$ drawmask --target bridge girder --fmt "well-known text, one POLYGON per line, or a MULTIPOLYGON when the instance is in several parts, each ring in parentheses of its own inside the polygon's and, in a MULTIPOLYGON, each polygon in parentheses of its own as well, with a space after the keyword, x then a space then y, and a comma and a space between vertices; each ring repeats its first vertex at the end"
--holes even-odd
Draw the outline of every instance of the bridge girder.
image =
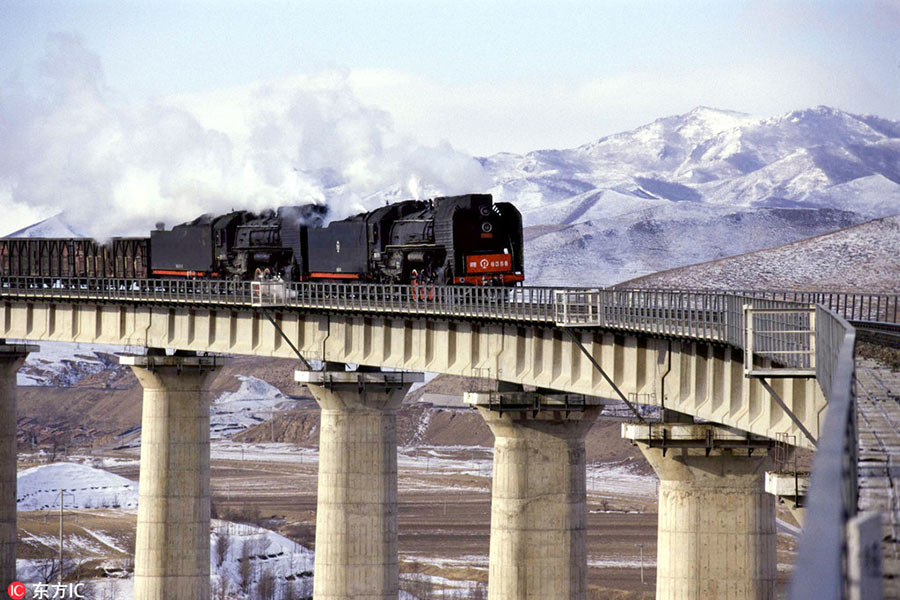
MULTIPOLYGON (((482 376, 520 384, 616 399, 616 394, 579 348, 556 326, 391 316, 283 312, 271 316, 305 358, 465 376, 482 376)), ((575 335, 616 385, 635 403, 659 406, 763 436, 793 435, 799 446, 811 446, 788 415, 756 379, 744 378, 742 350, 725 345, 679 338, 666 338, 633 332, 582 329, 575 335)), ((172 348, 216 353, 296 358, 293 349, 259 309, 243 308, 168 307, 121 304, 5 301, 0 316, 0 336, 8 339, 73 342, 172 348)), ((814 379, 780 379, 771 383, 777 394, 816 439, 824 421, 825 397, 814 379)))

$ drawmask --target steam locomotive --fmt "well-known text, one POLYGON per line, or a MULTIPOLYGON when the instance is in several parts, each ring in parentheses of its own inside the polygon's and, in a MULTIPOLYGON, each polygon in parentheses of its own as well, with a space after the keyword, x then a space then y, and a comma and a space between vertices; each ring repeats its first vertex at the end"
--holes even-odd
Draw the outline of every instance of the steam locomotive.
POLYGON ((115 238, 103 245, 91 239, 14 238, 0 239, 0 276, 115 278, 203 278, 244 280, 276 277, 288 281, 351 281, 381 283, 415 283, 513 286, 523 280, 523 242, 521 213, 510 203, 494 203, 489 193, 397 202, 323 226, 327 208, 319 205, 284 207, 259 214, 239 210, 220 216, 205 215, 167 230, 161 225, 146 238, 115 238))

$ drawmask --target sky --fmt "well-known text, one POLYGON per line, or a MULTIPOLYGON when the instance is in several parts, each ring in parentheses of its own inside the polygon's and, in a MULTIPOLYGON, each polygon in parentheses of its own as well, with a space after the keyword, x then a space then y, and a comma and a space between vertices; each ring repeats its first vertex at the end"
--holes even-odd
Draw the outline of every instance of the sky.
POLYGON ((484 183, 470 157, 576 146, 702 105, 768 117, 819 104, 900 120, 900 3, 892 1, 580 1, 562 0, 256 1, 0 0, 0 202, 13 226, 60 209, 84 206, 83 226, 113 209, 125 211, 124 227, 136 229, 160 213, 180 217, 225 203, 257 208, 302 197, 321 201, 339 187, 350 208, 363 205, 364 194, 403 181, 413 194, 420 185, 450 193, 484 183))

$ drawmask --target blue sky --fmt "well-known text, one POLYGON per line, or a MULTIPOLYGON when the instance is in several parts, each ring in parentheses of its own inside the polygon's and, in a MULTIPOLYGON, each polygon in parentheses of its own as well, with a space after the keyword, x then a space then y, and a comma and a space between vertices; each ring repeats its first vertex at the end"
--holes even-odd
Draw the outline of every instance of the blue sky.
POLYGON ((386 82, 402 77, 403 84, 377 84, 370 75, 360 97, 389 111, 400 129, 415 132, 418 126, 429 142, 442 138, 470 152, 482 154, 578 144, 652 119, 706 105, 767 115, 816 104, 831 104, 848 110, 900 117, 900 8, 893 2, 743 2, 729 1, 655 2, 437 1, 227 2, 199 1, 175 2, 2 0, 0 75, 5 79, 16 72, 25 78, 44 52, 48 34, 59 31, 78 33, 87 49, 99 56, 108 85, 135 102, 145 97, 194 94, 336 69, 354 73, 389 72, 386 82), (497 121, 494 130, 517 128, 517 134, 472 131, 422 112, 441 111, 478 112, 480 88, 489 92, 485 108, 497 121), (405 107, 421 88, 421 107, 405 107), (527 118, 502 120, 501 115, 518 113, 527 118), (537 97, 535 108, 529 111, 527 96, 537 97))
POLYGON ((12 230, 71 206, 87 207, 83 223, 98 227, 96 214, 117 214, 117 225, 139 232, 163 213, 180 220, 221 206, 254 208, 333 195, 336 181, 350 208, 361 207, 366 194, 400 184, 448 193, 484 189, 487 183, 470 156, 576 146, 702 105, 767 117, 820 104, 900 120, 900 3, 890 0, 852 1, 503 1, 258 1, 0 0, 0 204, 12 230))

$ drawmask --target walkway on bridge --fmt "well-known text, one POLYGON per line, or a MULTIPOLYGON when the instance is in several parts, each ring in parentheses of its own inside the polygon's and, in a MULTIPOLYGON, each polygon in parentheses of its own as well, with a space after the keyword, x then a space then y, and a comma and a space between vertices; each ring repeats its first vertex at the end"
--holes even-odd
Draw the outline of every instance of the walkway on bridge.
POLYGON ((859 510, 881 513, 884 535, 882 547, 883 555, 883 592, 885 600, 900 599, 900 371, 893 371, 872 360, 857 359, 857 391, 859 446, 859 510))

